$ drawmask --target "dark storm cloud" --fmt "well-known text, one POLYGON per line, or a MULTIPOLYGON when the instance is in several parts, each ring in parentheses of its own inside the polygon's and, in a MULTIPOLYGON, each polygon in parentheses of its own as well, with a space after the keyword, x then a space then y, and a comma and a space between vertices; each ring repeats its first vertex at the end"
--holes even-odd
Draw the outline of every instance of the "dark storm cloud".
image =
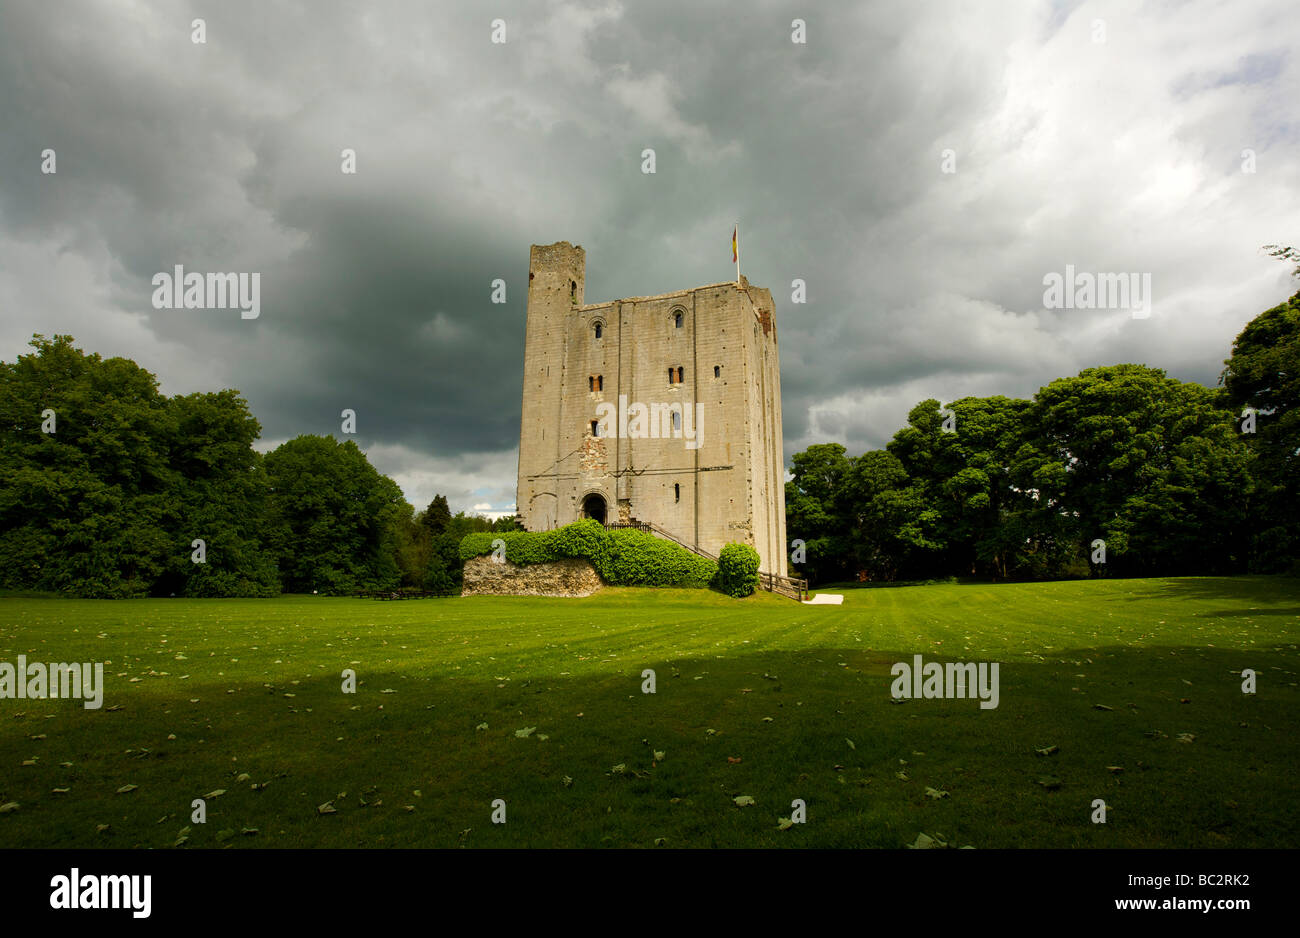
POLYGON ((587 301, 656 293, 731 278, 730 226, 740 218, 744 272, 773 291, 780 330, 786 453, 832 437, 856 451, 885 442, 918 400, 977 394, 1030 395, 1042 382, 1096 364, 1139 360, 1211 384, 1240 326, 1289 291, 1283 266, 1259 256, 1258 245, 1292 237, 1300 176, 1296 163, 1296 27, 1283 2, 1224 10, 1208 4, 1142 8, 1071 2, 1030 5, 575 3, 158 4, 130 6, 0 4, 0 347, 12 359, 33 332, 74 334, 84 348, 131 357, 160 376, 166 393, 234 386, 248 397, 269 445, 304 432, 337 433, 342 408, 358 411, 358 440, 418 506, 445 491, 456 508, 507 507, 513 498, 529 245, 567 239, 588 249, 587 301), (1152 320, 1134 321, 1125 312, 1044 310, 1042 277, 1071 263, 1082 271, 1150 271, 1157 299, 1152 320), (261 272, 262 316, 246 322, 235 311, 153 310, 150 277, 179 263, 191 270, 261 272), (58 151, 58 175, 39 174, 43 148, 58 151), (207 44, 190 42, 192 18, 207 19, 207 44), (340 173, 342 149, 356 149, 358 174, 340 173), (808 304, 790 303, 792 279, 807 281, 808 304), (790 43, 793 18, 807 20, 807 44, 790 43), (641 174, 641 151, 656 149, 657 174, 641 174), (507 21, 507 43, 489 42, 493 18, 507 21), (494 279, 507 282, 508 303, 489 302, 494 279), (1240 171, 1244 148, 1258 152, 1257 173, 1240 171), (956 152, 957 173, 940 172, 946 148, 956 152))

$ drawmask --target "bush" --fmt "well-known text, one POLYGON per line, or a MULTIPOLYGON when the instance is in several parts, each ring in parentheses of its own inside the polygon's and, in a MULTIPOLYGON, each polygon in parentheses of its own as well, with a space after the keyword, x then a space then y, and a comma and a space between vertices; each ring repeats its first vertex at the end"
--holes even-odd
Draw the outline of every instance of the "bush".
POLYGON ((758 574, 760 563, 759 555, 753 547, 737 543, 729 543, 720 552, 717 577, 717 585, 720 590, 735 598, 747 597, 757 590, 759 579, 758 574))
POLYGON ((717 565, 712 561, 649 533, 632 529, 623 529, 607 533, 612 545, 606 570, 597 569, 607 581, 616 585, 671 586, 687 588, 708 588, 717 573, 717 565))
POLYGON ((462 561, 493 553, 493 540, 499 539, 505 543, 507 561, 522 565, 547 562, 577 556, 588 559, 606 584, 625 586, 708 588, 717 575, 717 564, 673 543, 634 529, 607 530, 597 521, 586 519, 550 531, 542 532, 493 532, 469 534, 461 541, 459 550, 462 561))

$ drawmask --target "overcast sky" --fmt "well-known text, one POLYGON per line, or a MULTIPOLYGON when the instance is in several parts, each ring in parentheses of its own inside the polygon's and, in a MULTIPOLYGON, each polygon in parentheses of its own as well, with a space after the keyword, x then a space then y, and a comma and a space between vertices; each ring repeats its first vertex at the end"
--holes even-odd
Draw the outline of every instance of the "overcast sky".
POLYGON ((85 350, 129 357, 158 376, 165 394, 236 387, 248 398, 268 448, 302 433, 340 433, 341 409, 357 411, 357 442, 419 509, 441 491, 455 509, 501 511, 514 506, 529 244, 568 240, 587 249, 586 302, 658 293, 731 279, 731 228, 740 219, 743 273, 777 300, 786 457, 815 442, 840 441, 854 454, 884 445, 921 399, 1000 394, 1029 397, 1042 383, 1096 365, 1138 361, 1212 385, 1242 325, 1296 291, 1287 266, 1261 253, 1261 244, 1300 242, 1300 23, 1293 1, 1175 2, 613 2, 20 2, 0 2, 0 358, 25 353, 32 333, 70 333, 85 350), (261 273, 261 315, 245 321, 236 310, 153 309, 153 276, 179 264, 192 271, 261 273), (1124 310, 1045 309, 1043 277, 1071 264, 1078 272, 1150 274, 1154 302, 1148 319, 1124 310), (793 279, 807 281, 807 304, 791 303, 793 279), (508 303, 491 303, 493 279, 506 280, 508 303), (356 150, 356 174, 341 172, 343 149, 356 150), (806 20, 806 43, 791 42, 793 19, 806 20), (643 149, 656 150, 656 173, 642 173, 643 149), (43 150, 56 151, 56 173, 41 173, 43 150), (205 19, 206 43, 193 42, 194 18, 205 19), (491 41, 495 18, 505 20, 505 43, 491 41))

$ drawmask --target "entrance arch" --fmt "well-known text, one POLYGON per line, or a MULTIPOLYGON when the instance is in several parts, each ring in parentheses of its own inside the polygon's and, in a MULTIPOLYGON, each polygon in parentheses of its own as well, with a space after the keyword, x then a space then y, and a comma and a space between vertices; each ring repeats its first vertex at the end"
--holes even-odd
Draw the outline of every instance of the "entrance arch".
POLYGON ((591 493, 583 499, 581 510, 582 517, 592 519, 604 524, 606 520, 607 504, 603 496, 597 493, 591 493))

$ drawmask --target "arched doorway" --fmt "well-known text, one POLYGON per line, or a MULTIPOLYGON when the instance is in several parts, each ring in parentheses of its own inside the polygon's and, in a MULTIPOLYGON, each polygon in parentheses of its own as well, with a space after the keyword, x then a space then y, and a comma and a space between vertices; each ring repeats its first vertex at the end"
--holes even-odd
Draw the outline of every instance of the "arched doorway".
POLYGON ((606 519, 606 501, 600 494, 592 493, 585 497, 582 503, 582 517, 592 519, 604 524, 606 519))

